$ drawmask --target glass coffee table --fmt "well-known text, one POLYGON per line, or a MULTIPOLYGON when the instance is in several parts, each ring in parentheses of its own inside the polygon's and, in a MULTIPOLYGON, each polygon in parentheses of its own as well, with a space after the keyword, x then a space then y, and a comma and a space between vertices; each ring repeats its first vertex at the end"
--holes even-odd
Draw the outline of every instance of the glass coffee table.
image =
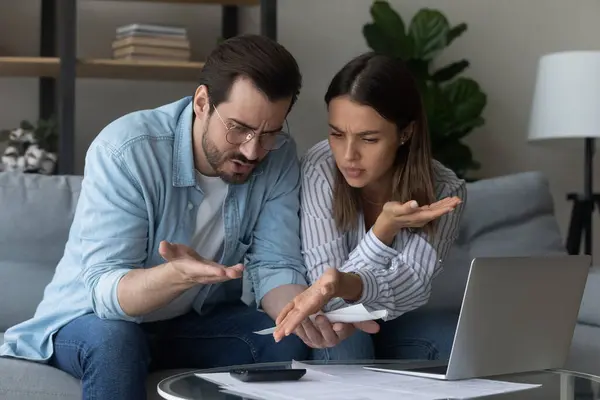
MULTIPOLYGON (((586 374, 563 370, 550 370, 491 377, 486 379, 532 384, 541 384, 542 386, 528 390, 489 396, 484 396, 493 400, 553 400, 600 400, 600 376, 586 374)), ((218 368, 181 373, 167 378, 158 383, 157 389, 160 396, 168 400, 239 400, 245 398, 231 393, 223 393, 218 385, 197 377, 196 373, 228 372, 234 369, 289 368, 292 364, 289 362, 245 365, 223 368, 218 368)), ((315 365, 348 365, 391 364, 406 363, 407 367, 427 365, 427 362, 420 361, 394 360, 380 360, 376 361, 337 362, 302 361, 306 364, 315 365)))

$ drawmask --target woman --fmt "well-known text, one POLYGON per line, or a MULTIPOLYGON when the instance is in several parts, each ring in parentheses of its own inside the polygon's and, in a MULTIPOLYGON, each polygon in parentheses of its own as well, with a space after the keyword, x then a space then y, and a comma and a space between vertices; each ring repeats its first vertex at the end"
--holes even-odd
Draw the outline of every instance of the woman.
POLYGON ((426 117, 416 83, 403 61, 368 52, 352 60, 335 75, 325 96, 329 114, 330 139, 319 143, 309 150, 302 161, 301 219, 303 252, 312 285, 284 308, 276 321, 275 340, 302 329, 302 337, 308 336, 307 317, 320 311, 328 311, 361 302, 370 310, 385 309, 389 314, 378 330, 364 329, 376 335, 358 331, 338 345, 315 354, 317 358, 339 359, 383 357, 390 358, 430 358, 447 357, 456 322, 454 316, 427 321, 416 321, 421 317, 411 312, 428 302, 433 278, 441 271, 444 258, 457 236, 466 194, 465 182, 444 166, 432 159, 426 117), (430 339, 425 336, 439 334, 442 324, 450 325, 444 338, 430 339), (422 349, 416 352, 406 352, 407 348, 422 349))

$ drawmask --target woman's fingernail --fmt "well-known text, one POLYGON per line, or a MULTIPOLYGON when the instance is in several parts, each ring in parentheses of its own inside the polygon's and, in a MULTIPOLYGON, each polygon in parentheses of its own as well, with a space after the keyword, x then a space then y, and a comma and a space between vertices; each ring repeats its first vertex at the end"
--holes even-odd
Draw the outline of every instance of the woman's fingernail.
POLYGON ((411 201, 410 206, 412 208, 416 208, 418 207, 418 203, 415 201, 411 201))

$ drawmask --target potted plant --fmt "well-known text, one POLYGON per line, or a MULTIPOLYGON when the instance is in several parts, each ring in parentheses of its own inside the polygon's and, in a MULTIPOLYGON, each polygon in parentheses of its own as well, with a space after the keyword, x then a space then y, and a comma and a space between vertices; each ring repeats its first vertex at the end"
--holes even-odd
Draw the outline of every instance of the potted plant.
POLYGON ((470 66, 469 61, 463 59, 438 68, 434 64, 436 57, 468 28, 465 22, 451 27, 446 17, 439 11, 427 8, 421 9, 412 19, 407 28, 401 16, 386 1, 377 0, 371 5, 370 12, 372 21, 364 25, 362 32, 368 46, 374 51, 401 58, 406 61, 420 88, 429 123, 433 156, 461 177, 467 179, 468 172, 480 169, 480 163, 474 159, 471 149, 462 140, 475 129, 485 123, 482 113, 487 103, 487 97, 475 80, 460 75, 470 66))
POLYGON ((12 129, 0 131, 0 143, 5 141, 6 147, 0 159, 0 170, 15 171, 19 171, 28 173, 53 174, 55 170, 57 161, 58 141, 58 132, 56 119, 52 118, 47 120, 40 119, 36 127, 27 120, 21 121, 20 127, 12 129))

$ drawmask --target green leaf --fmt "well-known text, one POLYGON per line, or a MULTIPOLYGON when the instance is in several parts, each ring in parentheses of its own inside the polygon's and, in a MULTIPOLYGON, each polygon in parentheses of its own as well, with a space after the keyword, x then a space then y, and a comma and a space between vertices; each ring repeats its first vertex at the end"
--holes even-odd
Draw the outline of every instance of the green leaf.
POLYGON ((459 140, 463 138, 469 134, 472 130, 476 128, 484 125, 485 121, 482 117, 477 117, 473 119, 465 122, 463 122, 459 125, 452 127, 452 132, 447 136, 451 139, 455 140, 459 140))
POLYGON ((406 33, 405 25, 400 15, 391 7, 387 1, 379 0, 373 2, 370 11, 374 23, 390 43, 386 44, 385 47, 394 48, 394 56, 406 59, 410 58, 412 54, 412 42, 410 38, 406 33))
POLYGON ((383 31, 381 30, 379 26, 372 23, 364 24, 363 31, 363 36, 365 37, 367 44, 373 51, 384 54, 390 55, 396 57, 400 57, 399 53, 401 53, 401 51, 395 42, 387 37, 383 31))
POLYGON ((406 63, 408 68, 413 76, 419 84, 423 84, 427 81, 432 80, 429 72, 429 67, 430 63, 428 60, 418 59, 410 59, 406 61, 406 63))
POLYGON ((443 91, 447 99, 452 103, 454 118, 458 126, 459 125, 474 119, 480 116, 487 102, 487 97, 480 89, 479 85, 474 80, 467 78, 459 78, 443 88, 443 91))
POLYGON ((429 129, 432 138, 445 136, 454 120, 454 116, 452 106, 450 102, 440 86, 434 83, 429 83, 425 88, 422 95, 423 104, 427 114, 429 129))
POLYGON ((448 81, 454 78, 464 71, 465 69, 469 67, 470 63, 466 60, 462 60, 457 62, 454 62, 444 67, 437 70, 431 77, 432 81, 441 82, 448 81))
POLYGON ((413 52, 413 58, 432 59, 442 50, 446 47, 448 34, 450 29, 448 21, 442 13, 438 11, 425 8, 419 11, 412 19, 409 29, 409 33, 414 45, 413 52))
POLYGON ((449 30, 447 37, 447 46, 449 46, 454 40, 460 36, 466 31, 468 27, 466 23, 462 23, 458 25, 449 30))

